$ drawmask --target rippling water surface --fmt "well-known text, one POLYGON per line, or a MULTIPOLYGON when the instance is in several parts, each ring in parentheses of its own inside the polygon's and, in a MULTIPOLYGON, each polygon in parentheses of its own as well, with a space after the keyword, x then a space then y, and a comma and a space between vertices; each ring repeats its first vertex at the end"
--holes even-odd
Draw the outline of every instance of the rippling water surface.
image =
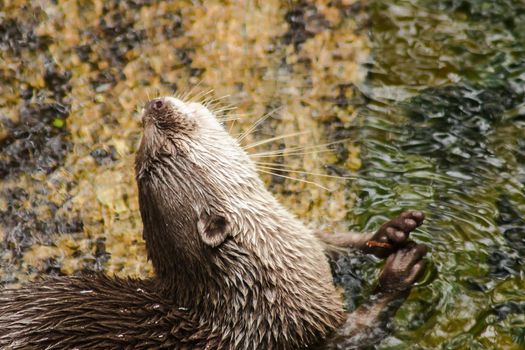
POLYGON ((413 208, 425 211, 428 218, 425 225, 412 237, 430 246, 432 266, 426 280, 416 289, 397 315, 397 332, 383 343, 380 348, 511 349, 525 346, 525 288, 523 263, 525 254, 525 107, 524 103, 525 55, 525 6, 517 1, 374 1, 370 8, 372 19, 372 56, 367 66, 369 70, 366 82, 359 88, 365 98, 356 127, 361 146, 363 165, 359 182, 359 201, 352 214, 357 227, 373 227, 404 209, 413 208))

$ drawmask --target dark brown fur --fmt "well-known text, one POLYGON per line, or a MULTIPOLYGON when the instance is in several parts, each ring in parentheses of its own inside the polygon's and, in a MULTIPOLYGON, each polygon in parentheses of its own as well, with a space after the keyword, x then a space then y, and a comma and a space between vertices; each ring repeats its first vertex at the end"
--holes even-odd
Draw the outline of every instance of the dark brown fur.
POLYGON ((177 307, 173 302, 158 293, 154 281, 142 281, 126 279, 110 278, 103 275, 51 278, 22 289, 4 291, 0 297, 0 323, 2 327, 0 334, 0 344, 2 349, 155 349, 163 348, 194 349, 204 349, 209 330, 199 325, 199 321, 191 311, 181 306, 177 307))
POLYGON ((342 304, 331 281, 330 271, 320 243, 310 230, 283 208, 264 187, 247 155, 224 130, 209 111, 197 104, 187 104, 165 97, 148 103, 143 116, 144 135, 136 162, 136 169, 140 206, 148 254, 157 276, 151 281, 124 280, 102 276, 59 278, 33 284, 18 290, 5 291, 0 296, 0 347, 8 349, 188 348, 195 349, 292 349, 312 346, 344 323, 342 304))

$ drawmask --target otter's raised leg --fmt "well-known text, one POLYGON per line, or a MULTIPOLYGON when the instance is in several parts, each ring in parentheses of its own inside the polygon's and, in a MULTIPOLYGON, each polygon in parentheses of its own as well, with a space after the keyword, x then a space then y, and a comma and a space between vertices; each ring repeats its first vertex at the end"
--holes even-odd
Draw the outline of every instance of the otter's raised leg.
POLYGON ((340 233, 330 234, 319 232, 315 234, 326 246, 325 250, 330 253, 337 252, 343 249, 358 249, 370 254, 385 258, 407 243, 411 232, 422 224, 424 219, 424 214, 419 211, 408 211, 400 214, 397 218, 393 219, 382 225, 376 233, 340 233))
POLYGON ((423 259, 428 249, 423 245, 410 242, 393 254, 389 256, 379 279, 379 283, 369 301, 361 306, 348 316, 347 321, 325 345, 323 349, 360 349, 379 343, 389 332, 387 325, 389 321, 408 296, 411 288, 424 271, 425 263, 423 259))

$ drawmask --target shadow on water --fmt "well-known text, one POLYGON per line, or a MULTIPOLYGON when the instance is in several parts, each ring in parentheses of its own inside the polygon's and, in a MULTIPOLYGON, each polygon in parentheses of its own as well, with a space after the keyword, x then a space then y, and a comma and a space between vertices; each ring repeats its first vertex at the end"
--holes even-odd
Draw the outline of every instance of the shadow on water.
POLYGON ((431 247, 430 257, 437 271, 433 281, 417 288, 397 315, 397 332, 382 343, 381 348, 433 348, 454 349, 519 348, 525 345, 525 291, 523 282, 525 251, 524 137, 525 127, 524 91, 525 67, 525 6, 517 1, 411 1, 377 2, 371 5, 373 58, 368 64, 369 74, 366 83, 360 89, 366 99, 359 118, 359 133, 363 154, 363 167, 359 184, 359 200, 352 220, 363 229, 370 228, 405 209, 423 209, 429 217, 423 227, 413 237, 431 247))

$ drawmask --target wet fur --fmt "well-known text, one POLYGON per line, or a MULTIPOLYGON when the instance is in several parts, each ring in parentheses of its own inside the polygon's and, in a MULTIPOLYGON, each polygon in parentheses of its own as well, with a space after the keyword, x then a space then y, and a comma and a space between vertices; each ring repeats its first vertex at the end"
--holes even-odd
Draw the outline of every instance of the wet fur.
POLYGON ((157 293, 155 281, 146 281, 112 278, 102 275, 50 278, 21 289, 4 291, 0 297, 0 322, 3 328, 0 332, 0 344, 2 349, 151 349, 167 348, 188 349, 205 348, 204 340, 209 332, 203 327, 198 327, 198 321, 190 311, 183 307, 178 307, 170 300, 157 293))
POLYGON ((265 188, 248 156, 208 110, 197 104, 184 103, 171 98, 162 99, 169 108, 156 111, 151 101, 143 115, 144 135, 136 160, 136 170, 140 206, 148 255, 154 266, 156 279, 149 281, 115 279, 102 276, 61 278, 32 284, 23 289, 7 291, 0 296, 0 347, 13 349, 108 348, 135 348, 250 349, 292 349, 310 346, 319 342, 344 322, 342 303, 333 286, 329 266, 320 244, 310 230, 283 208, 265 188))

